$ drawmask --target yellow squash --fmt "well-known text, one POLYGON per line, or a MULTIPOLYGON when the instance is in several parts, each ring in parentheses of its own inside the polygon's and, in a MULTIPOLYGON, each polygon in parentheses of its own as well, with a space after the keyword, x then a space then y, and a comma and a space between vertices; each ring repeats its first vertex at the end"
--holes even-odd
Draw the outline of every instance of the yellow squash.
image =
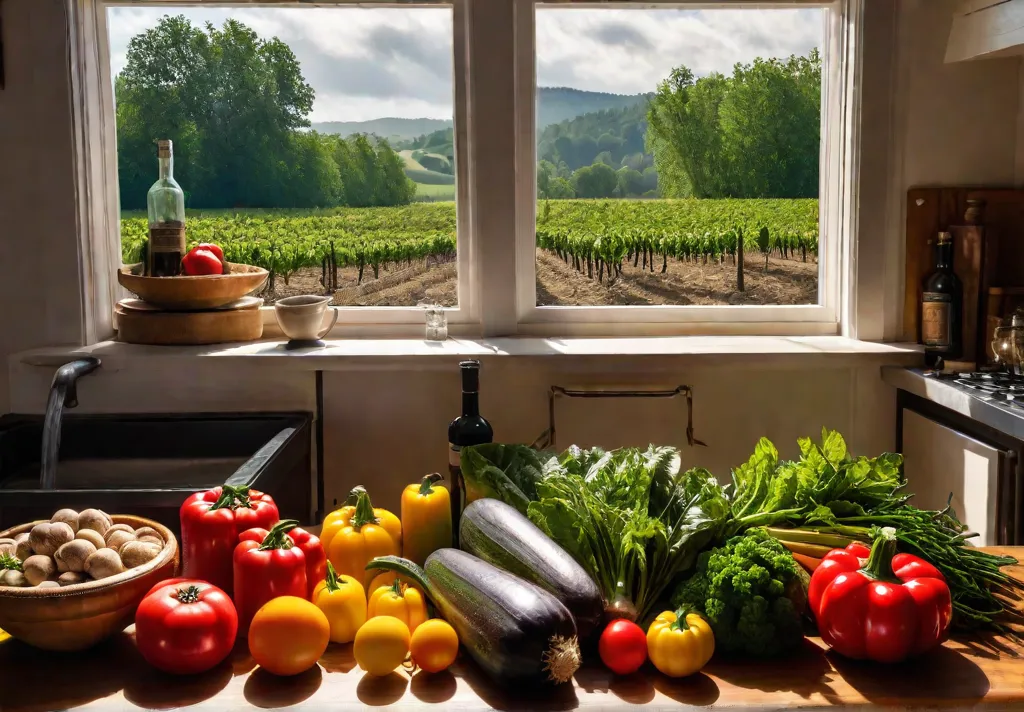
POLYGON ((714 652, 714 636, 710 626, 702 617, 694 613, 666 611, 658 615, 649 628, 647 638, 649 659, 659 671, 670 677, 684 677, 700 671, 711 658, 714 652))
POLYGON ((407 486, 403 492, 401 500, 401 515, 404 532, 404 557, 409 559, 422 566, 426 558, 437 549, 452 546, 452 524, 449 491, 437 483, 443 478, 437 473, 424 477, 420 483, 407 486))
MULTIPOLYGON (((330 544, 337 533, 350 524, 360 497, 368 494, 363 486, 359 485, 353 488, 346 499, 346 504, 325 517, 319 537, 325 551, 329 551, 330 544)), ((372 508, 375 523, 389 533, 398 547, 398 553, 401 554, 402 540, 402 524, 398 517, 388 510, 381 508, 372 508)))
POLYGON ((399 580, 395 579, 392 585, 378 588, 372 592, 368 600, 367 613, 368 620, 380 616, 390 616, 398 619, 405 623, 411 633, 428 618, 425 600, 422 593, 417 589, 404 586, 399 580))
POLYGON ((342 528, 331 538, 327 552, 328 558, 338 573, 357 579, 366 589, 377 573, 366 569, 366 564, 375 557, 400 554, 400 545, 388 531, 379 524, 368 495, 364 490, 358 496, 356 508, 347 525, 342 528))
POLYGON ((326 580, 319 583, 314 590, 312 601, 326 615, 330 625, 330 641, 337 643, 348 643, 353 641, 356 633, 365 622, 367 617, 367 603, 364 589, 360 581, 350 576, 338 575, 332 564, 328 561, 326 580))

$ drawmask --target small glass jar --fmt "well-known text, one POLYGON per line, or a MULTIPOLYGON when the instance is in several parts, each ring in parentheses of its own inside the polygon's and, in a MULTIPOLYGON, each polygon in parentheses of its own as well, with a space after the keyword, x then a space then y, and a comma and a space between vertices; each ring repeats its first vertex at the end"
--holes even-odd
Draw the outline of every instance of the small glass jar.
POLYGON ((425 312, 425 340, 433 342, 442 342, 448 339, 447 318, 445 308, 439 305, 433 304, 420 304, 425 312))

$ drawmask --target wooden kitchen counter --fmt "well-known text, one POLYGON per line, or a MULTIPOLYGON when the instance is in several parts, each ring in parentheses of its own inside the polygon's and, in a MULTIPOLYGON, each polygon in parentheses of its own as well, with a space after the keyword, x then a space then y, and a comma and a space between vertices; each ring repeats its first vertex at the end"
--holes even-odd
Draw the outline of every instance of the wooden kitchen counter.
MULTIPOLYGON (((619 679, 598 665, 586 665, 577 673, 574 683, 543 691, 503 691, 493 686, 471 662, 462 656, 451 671, 437 675, 396 673, 382 679, 364 675, 355 664, 350 645, 331 645, 318 667, 294 678, 279 678, 257 669, 243 646, 224 664, 204 675, 180 678, 163 674, 149 667, 136 651, 130 629, 109 642, 83 653, 61 655, 37 651, 15 641, 0 644, 0 711, 17 712, 73 708, 91 710, 188 709, 225 711, 247 709, 345 710, 387 706, 400 710, 470 710, 494 708, 535 712, 581 708, 611 710, 643 705, 648 709, 724 708, 733 709, 820 709, 841 704, 863 709, 986 708, 999 710, 1024 709, 1024 651, 991 636, 952 641, 923 658, 893 666, 850 661, 828 652, 817 638, 808 639, 795 655, 770 661, 713 661, 702 674, 675 680, 660 675, 648 665, 639 673, 619 679)), ((1001 550, 1024 559, 1024 546, 1001 550)), ((1016 575, 1024 577, 1024 567, 1014 567, 1016 575)))

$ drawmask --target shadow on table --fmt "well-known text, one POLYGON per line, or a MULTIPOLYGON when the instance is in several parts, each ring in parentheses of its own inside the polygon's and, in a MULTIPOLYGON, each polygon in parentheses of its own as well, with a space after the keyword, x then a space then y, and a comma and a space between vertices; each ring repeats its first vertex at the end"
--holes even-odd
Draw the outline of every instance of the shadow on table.
POLYGON ((617 675, 600 665, 585 665, 578 670, 574 676, 576 684, 582 689, 589 693, 611 693, 624 702, 635 705, 647 704, 655 698, 655 690, 651 675, 641 672, 623 676, 617 675))
POLYGON ((322 670, 317 664, 308 670, 297 675, 285 677, 274 675, 261 668, 254 670, 246 681, 243 690, 244 697, 251 704, 259 708, 274 709, 297 704, 314 695, 322 683, 322 670))
POLYGON ((969 708, 982 699, 990 689, 990 682, 984 671, 974 662, 956 650, 943 646, 923 656, 894 665, 847 659, 833 651, 828 653, 828 659, 847 683, 872 703, 887 705, 897 705, 911 698, 920 706, 955 706, 959 708, 969 708))
POLYGON ((331 643, 319 662, 326 672, 331 673, 348 673, 357 667, 353 652, 353 646, 351 643, 343 644, 337 644, 331 643))
POLYGON ((529 687, 502 687, 488 677, 484 671, 471 659, 461 655, 451 669, 453 674, 464 679, 474 692, 486 705, 504 712, 544 712, 575 709, 580 704, 572 683, 553 685, 541 682, 529 687))
POLYGON ((121 633, 85 653, 58 653, 39 650, 13 639, 0 643, 0 668, 3 680, 8 681, 0 693, 0 708, 6 712, 30 712, 77 707, 109 696, 123 689, 133 668, 132 658, 142 659, 129 635, 121 633), (35 681, 29 684, 20 684, 27 681, 35 681))
POLYGON ((457 681, 450 671, 445 670, 438 673, 428 673, 422 669, 411 678, 410 690, 415 697, 423 702, 432 703, 444 702, 452 698, 457 690, 457 681))
POLYGON ((829 684, 834 673, 823 649, 805 638, 798 648, 791 653, 770 658, 726 657, 715 656, 705 668, 705 672, 731 685, 761 692, 792 692, 805 699, 815 694, 826 696, 833 695, 834 691, 829 684))
POLYGON ((132 670, 126 682, 123 692, 126 700, 141 708, 155 710, 174 709, 193 705, 213 697, 223 690, 230 682, 233 676, 231 664, 227 661, 204 673, 193 675, 173 675, 162 672, 145 664, 140 658, 140 664, 132 670))
POLYGON ((396 703, 404 696, 408 682, 406 676, 398 672, 392 672, 387 675, 378 677, 365 673, 358 684, 356 690, 356 695, 362 703, 371 706, 386 706, 396 703))
POLYGON ((654 678, 654 687, 660 693, 682 704, 698 706, 710 706, 719 700, 720 691, 716 682, 702 672, 682 678, 671 678, 652 671, 654 678))

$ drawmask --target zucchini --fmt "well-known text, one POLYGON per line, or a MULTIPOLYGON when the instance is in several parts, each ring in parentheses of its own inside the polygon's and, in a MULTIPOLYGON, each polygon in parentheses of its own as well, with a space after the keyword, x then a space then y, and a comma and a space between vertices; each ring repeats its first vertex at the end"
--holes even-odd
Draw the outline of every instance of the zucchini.
POLYGON ((409 560, 394 556, 379 557, 367 563, 367 568, 394 571, 407 576, 420 586, 445 620, 454 627, 461 643, 481 668, 497 681, 507 684, 531 684, 545 680, 558 683, 570 680, 580 664, 580 652, 574 619, 568 609, 548 592, 470 554, 456 549, 444 548, 431 553, 422 568, 409 560))
POLYGON ((499 500, 487 498, 472 502, 465 510, 461 519, 459 534, 460 547, 469 553, 537 585, 551 593, 568 608, 575 618, 579 639, 585 640, 596 631, 604 616, 604 604, 600 590, 584 569, 562 548, 515 508, 499 500))

